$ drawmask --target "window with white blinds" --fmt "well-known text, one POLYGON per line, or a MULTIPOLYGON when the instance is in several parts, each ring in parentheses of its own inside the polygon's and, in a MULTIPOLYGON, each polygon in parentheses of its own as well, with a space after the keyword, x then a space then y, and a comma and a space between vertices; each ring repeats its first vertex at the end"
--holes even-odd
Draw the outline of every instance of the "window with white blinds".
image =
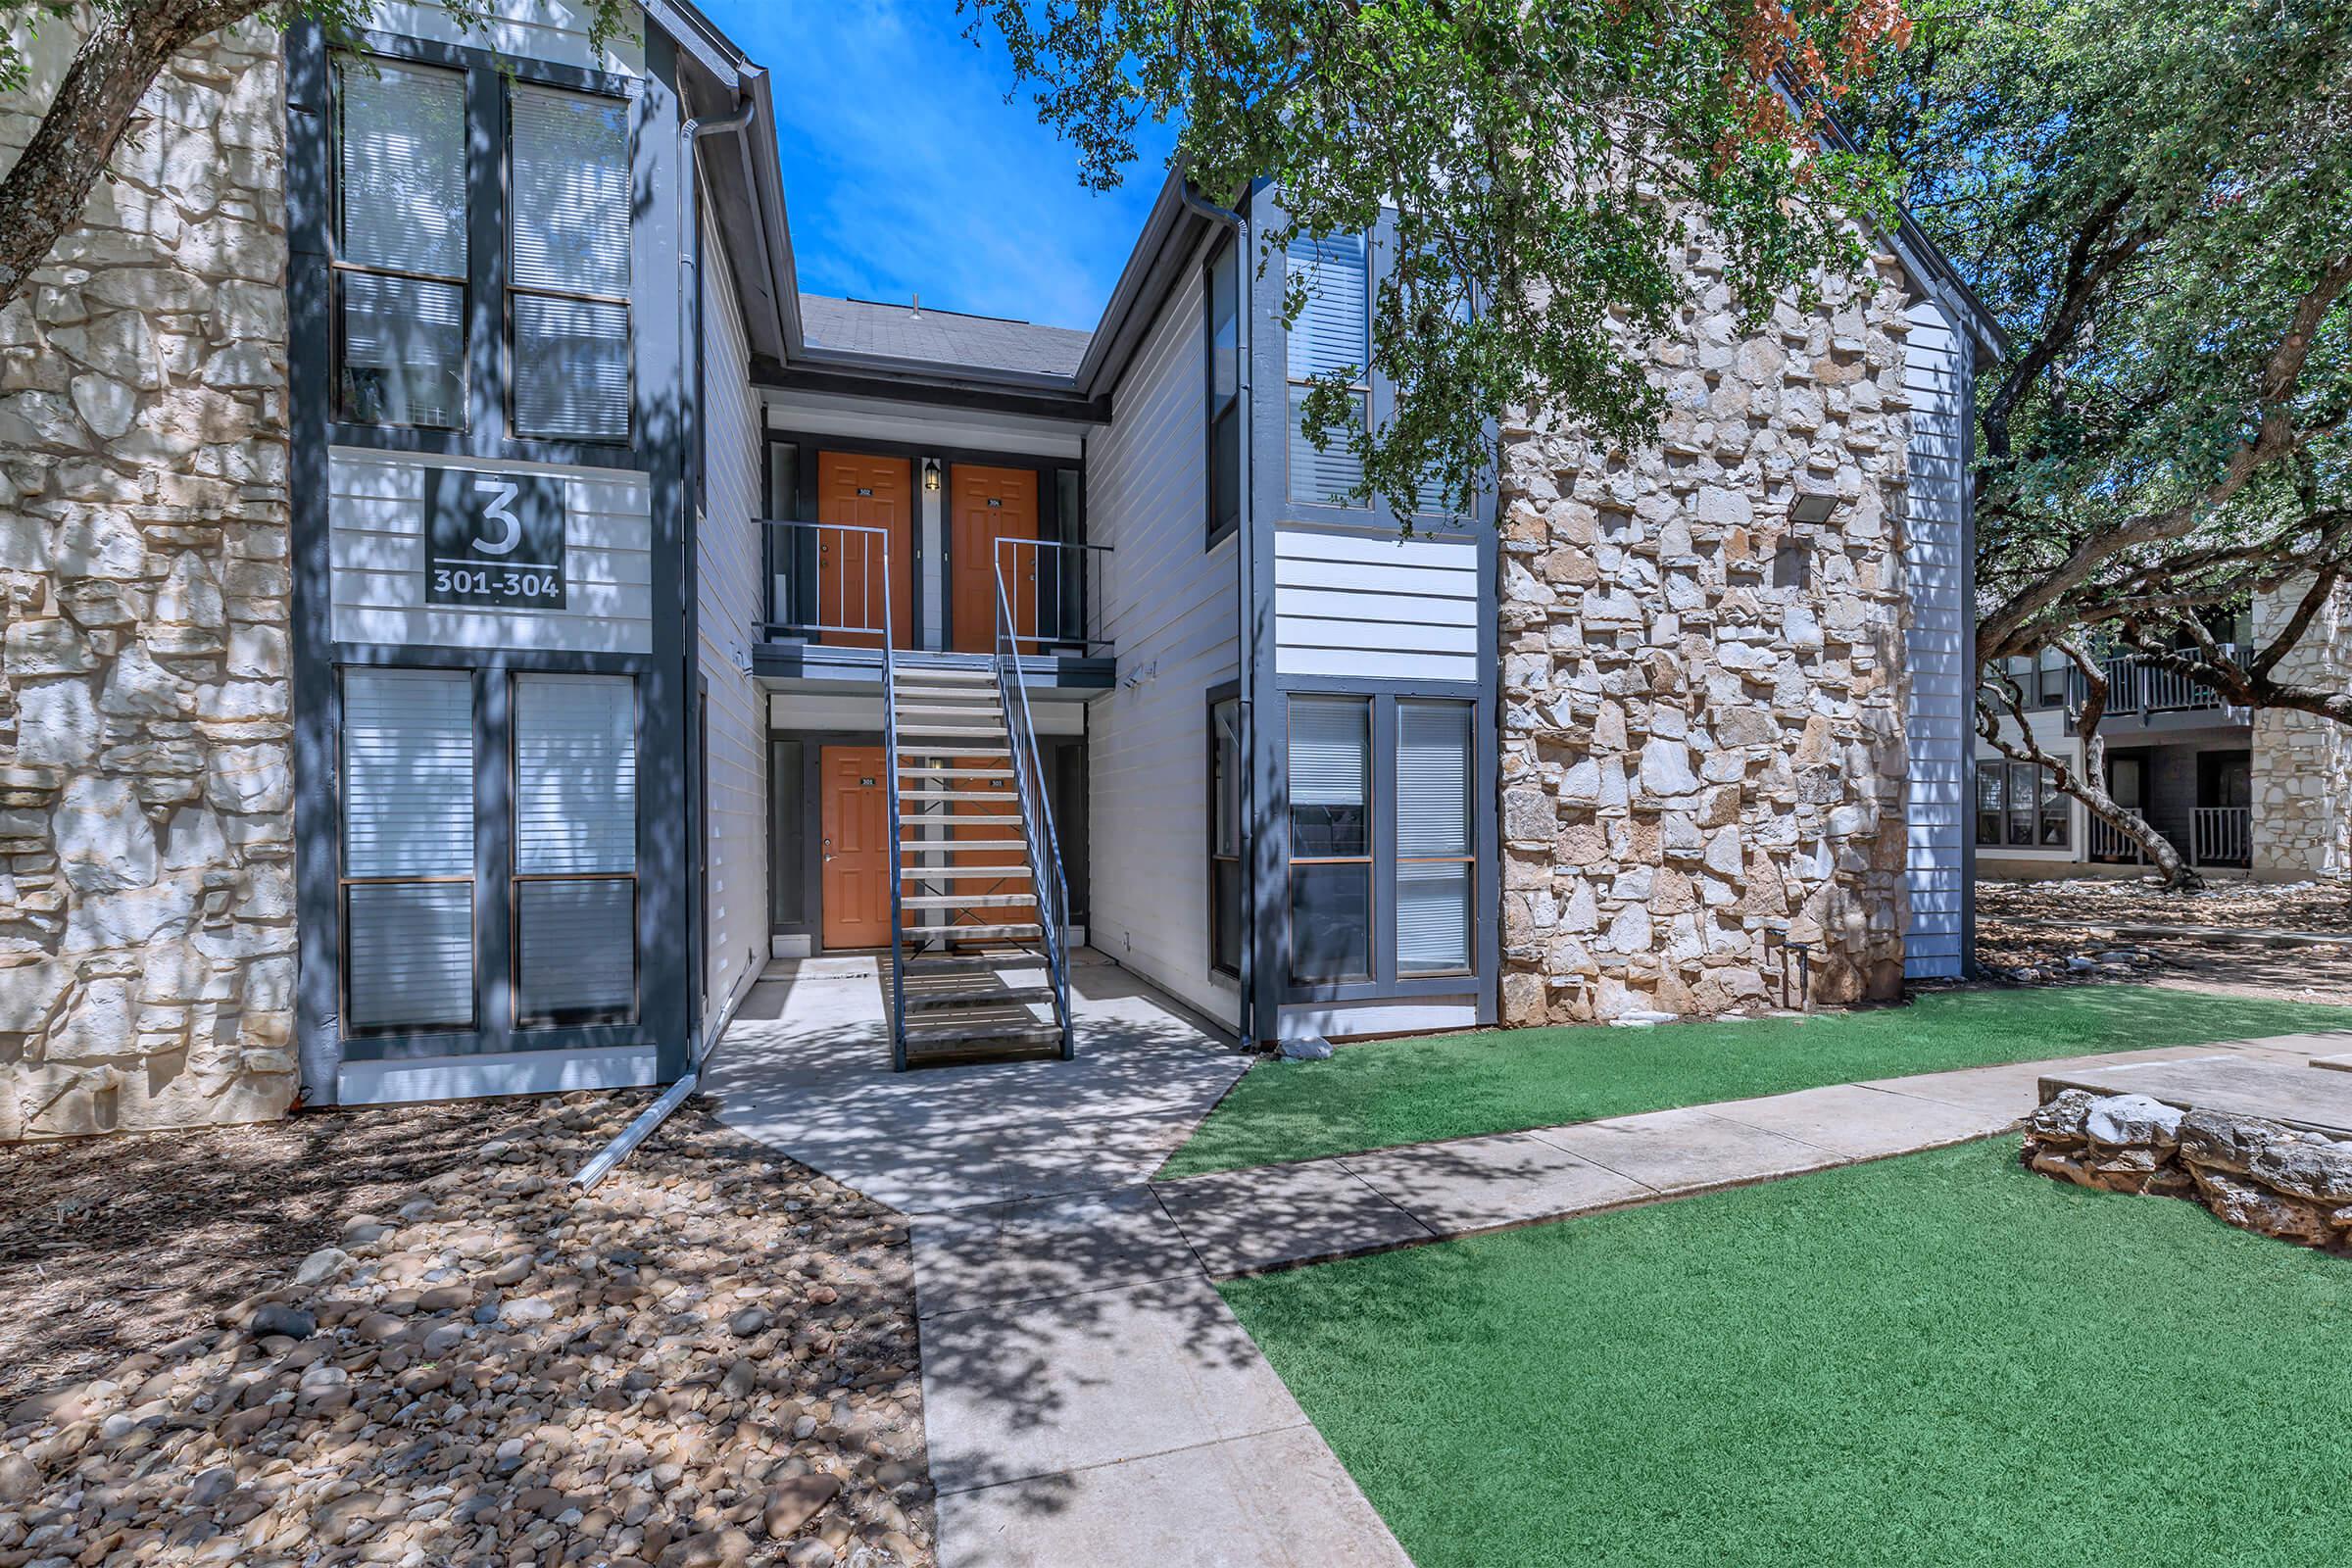
POLYGON ((630 677, 576 674, 516 675, 514 688, 515 995, 518 1025, 626 1021, 636 1007, 636 693, 630 677))
POLYGON ((628 105, 624 100, 571 93, 515 82, 510 89, 510 317, 513 334, 514 417, 516 434, 545 438, 623 442, 629 435, 631 253, 628 105))
POLYGON ((470 672, 461 670, 349 669, 342 676, 341 762, 343 926, 346 1027, 355 1032, 468 1026, 474 1019, 473 878, 475 732, 470 672))
POLYGON ((356 422, 456 427, 465 423, 465 304, 468 271, 465 79, 459 73, 344 59, 336 62, 334 110, 335 239, 333 270, 338 302, 337 417, 356 422))
POLYGON ((1471 704, 1399 700, 1396 705, 1396 961, 1399 974, 1467 970, 1472 966, 1471 912, 1474 878, 1471 786, 1474 754, 1471 704))
POLYGON ((1370 702, 1367 698, 1291 697, 1288 751, 1291 835, 1292 975, 1298 981, 1329 981, 1369 978, 1372 972, 1371 921, 1372 888, 1370 702))
POLYGON ((1365 425, 1369 408, 1369 248, 1365 235, 1295 238, 1286 253, 1286 276, 1293 292, 1304 293, 1304 304, 1286 334, 1289 391, 1288 493, 1293 502, 1359 506, 1350 494, 1363 477, 1360 462, 1347 443, 1345 431, 1333 431, 1328 449, 1319 449, 1305 427, 1304 409, 1310 382, 1341 382, 1348 386, 1356 426, 1365 425))

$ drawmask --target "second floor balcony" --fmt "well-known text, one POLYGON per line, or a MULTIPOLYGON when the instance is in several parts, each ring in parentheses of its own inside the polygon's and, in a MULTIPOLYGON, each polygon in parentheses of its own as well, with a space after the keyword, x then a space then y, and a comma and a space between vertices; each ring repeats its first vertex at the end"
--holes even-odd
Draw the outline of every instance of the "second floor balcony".
POLYGON ((948 540, 947 560, 927 567, 887 528, 789 519, 761 519, 764 616, 754 629, 758 671, 780 677, 870 679, 878 676, 883 650, 994 656, 1007 644, 1017 650, 1028 678, 1049 688, 1107 689, 1115 663, 1100 620, 1106 547, 1046 539, 969 534, 948 540))

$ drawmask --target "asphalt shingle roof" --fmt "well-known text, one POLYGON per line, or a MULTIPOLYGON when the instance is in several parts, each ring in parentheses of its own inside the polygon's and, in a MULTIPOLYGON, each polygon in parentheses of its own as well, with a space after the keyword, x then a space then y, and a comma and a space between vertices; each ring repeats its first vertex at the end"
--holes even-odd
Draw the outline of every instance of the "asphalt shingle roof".
POLYGON ((1018 373, 1068 376, 1075 374, 1092 334, 1086 331, 927 309, 804 294, 800 296, 804 334, 811 347, 875 356, 1018 373))

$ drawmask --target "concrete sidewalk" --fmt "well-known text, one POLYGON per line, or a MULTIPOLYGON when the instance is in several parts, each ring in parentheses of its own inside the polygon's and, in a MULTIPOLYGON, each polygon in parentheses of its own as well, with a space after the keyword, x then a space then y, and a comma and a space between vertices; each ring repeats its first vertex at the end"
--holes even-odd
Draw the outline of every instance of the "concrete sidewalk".
POLYGON ((1394 1538, 1217 1294, 1213 1280, 1587 1213, 1966 1141, 2010 1129, 2037 1104, 2039 1078, 2077 1066, 2232 1053, 2252 1059, 2308 1062, 2311 1041, 2252 1042, 1944 1072, 1164 1182, 1150 1180, 1249 1062, 1116 966, 1091 954, 1075 972, 1079 1059, 889 1073, 877 976, 852 964, 788 970, 761 987, 720 1046, 709 1077, 726 1122, 911 1213, 927 1435, 943 1568, 1410 1568, 1394 1538))

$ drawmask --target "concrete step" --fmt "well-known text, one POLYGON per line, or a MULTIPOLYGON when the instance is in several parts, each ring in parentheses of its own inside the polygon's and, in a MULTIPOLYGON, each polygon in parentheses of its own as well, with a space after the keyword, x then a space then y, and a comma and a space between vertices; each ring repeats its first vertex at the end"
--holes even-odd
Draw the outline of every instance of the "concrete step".
POLYGON ((961 803, 967 806, 984 806, 1001 808, 987 812, 959 813, 954 820, 961 820, 965 815, 984 816, 1009 815, 1016 818, 1021 808, 1017 796, 1008 792, 925 788, 902 788, 897 795, 901 802, 961 803))
POLYGON ((911 928, 902 933, 902 944, 910 943, 919 947, 934 941, 949 941, 956 943, 1028 941, 1042 937, 1042 926, 1035 922, 994 925, 960 925, 911 928))
POLYGON ((909 719, 928 721, 942 718, 975 722, 1002 722, 1003 709, 994 703, 983 704, 954 705, 926 703, 907 703, 903 701, 894 708, 902 730, 910 728, 909 719))
POLYGON ((944 765, 902 763, 899 770, 902 777, 915 777, 989 780, 1010 780, 1015 776, 1011 768, 972 768, 944 765))
POLYGON ((911 881, 994 879, 1001 880, 1030 880, 1031 868, 1024 862, 1008 862, 995 865, 902 866, 902 880, 911 881))
MULTIPOLYGON (((902 858, 911 854, 929 856, 983 852, 1026 852, 1026 844, 1020 840, 943 840, 905 841, 902 845, 902 858)), ((917 820, 956 820, 951 818, 918 818, 917 820)), ((1016 863, 1018 868, 1026 871, 1026 861, 1016 863)), ((1016 864, 1004 861, 999 868, 1016 864)))
POLYGON ((1037 902, 1034 893, 951 893, 935 895, 906 895, 900 899, 901 907, 918 909, 956 909, 1005 907, 1020 906, 1032 906, 1037 902))
MULTIPOLYGON (((981 725, 950 724, 924 720, 914 724, 902 723, 898 727, 901 736, 940 737, 946 740, 984 740, 1006 737, 1010 731, 1003 722, 981 725)), ((923 749, 940 749, 934 745, 928 745, 923 749)), ((908 749, 902 740, 902 751, 908 749)))

